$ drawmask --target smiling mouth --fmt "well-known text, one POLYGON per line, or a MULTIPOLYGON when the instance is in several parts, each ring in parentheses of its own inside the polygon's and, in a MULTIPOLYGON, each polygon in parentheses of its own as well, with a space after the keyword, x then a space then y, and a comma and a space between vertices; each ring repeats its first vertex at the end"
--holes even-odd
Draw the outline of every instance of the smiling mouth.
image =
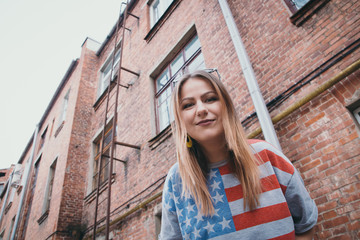
POLYGON ((199 122, 195 125, 205 126, 210 124, 216 120, 203 120, 199 122))

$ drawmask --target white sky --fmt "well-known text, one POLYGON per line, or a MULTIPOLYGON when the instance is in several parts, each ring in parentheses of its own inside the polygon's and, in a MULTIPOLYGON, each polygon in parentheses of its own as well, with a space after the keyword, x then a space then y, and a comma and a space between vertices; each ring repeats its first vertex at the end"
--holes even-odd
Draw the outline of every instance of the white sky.
POLYGON ((45 110, 72 61, 80 56, 81 46, 87 36, 102 43, 115 24, 120 10, 121 0, 4 0, 0 0, 0 114, 0 169, 9 167, 17 162, 30 139, 45 110))

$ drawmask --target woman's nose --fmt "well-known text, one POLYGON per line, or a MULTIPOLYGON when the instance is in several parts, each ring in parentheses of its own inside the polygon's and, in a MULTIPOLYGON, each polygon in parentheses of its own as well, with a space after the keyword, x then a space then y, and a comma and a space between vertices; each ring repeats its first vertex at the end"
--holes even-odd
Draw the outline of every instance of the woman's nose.
POLYGON ((199 116, 203 116, 207 114, 208 112, 208 110, 204 104, 205 103, 200 102, 198 103, 197 104, 197 115, 199 116))

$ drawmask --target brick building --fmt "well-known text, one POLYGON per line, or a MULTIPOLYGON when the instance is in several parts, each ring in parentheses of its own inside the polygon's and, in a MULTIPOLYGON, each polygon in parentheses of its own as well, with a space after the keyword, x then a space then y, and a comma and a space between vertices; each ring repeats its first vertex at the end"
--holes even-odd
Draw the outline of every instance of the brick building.
MULTIPOLYGON (((199 68, 217 68, 234 101, 238 113, 247 134, 252 137, 264 138, 258 128, 259 124, 231 34, 219 3, 224 1, 160 0, 134 0, 129 3, 129 15, 126 19, 126 30, 116 32, 116 24, 102 44, 87 38, 83 44, 81 56, 71 64, 18 163, 22 179, 10 189, 14 192, 11 204, 1 218, 0 235, 6 240, 13 231, 17 239, 66 239, 91 238, 95 215, 97 189, 99 193, 97 217, 99 231, 105 223, 108 187, 107 180, 111 179, 110 237, 114 239, 156 239, 160 224, 162 184, 168 170, 176 161, 174 145, 169 125, 172 120, 168 105, 173 81, 184 72, 199 68), (127 144, 117 145, 114 151, 114 167, 112 173, 108 174, 106 162, 111 154, 110 143, 114 132, 116 141, 127 144), (119 97, 116 106, 116 70, 120 65, 130 71, 121 71, 119 97), (103 151, 103 166, 99 166, 101 148, 103 151), (99 176, 100 188, 96 187, 99 176)), ((283 152, 290 158, 301 173, 307 188, 317 204, 319 215, 315 239, 359 239, 359 178, 360 74, 359 69, 360 48, 360 2, 353 0, 289 1, 255 1, 227 1, 256 77, 262 95, 275 122, 274 126, 283 152)), ((99 240, 105 235, 103 231, 98 233, 99 240)))

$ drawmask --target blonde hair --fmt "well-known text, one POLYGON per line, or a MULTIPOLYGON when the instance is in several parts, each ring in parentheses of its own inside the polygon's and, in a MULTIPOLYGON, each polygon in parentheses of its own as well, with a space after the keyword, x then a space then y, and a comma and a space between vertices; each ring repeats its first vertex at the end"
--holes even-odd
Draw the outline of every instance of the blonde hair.
POLYGON ((172 126, 176 143, 176 149, 180 175, 182 180, 183 192, 184 196, 192 196, 198 208, 204 216, 214 215, 214 208, 211 196, 207 186, 207 182, 208 164, 205 156, 197 142, 193 139, 193 146, 190 148, 186 147, 186 143, 188 135, 186 130, 185 125, 180 116, 180 100, 182 87, 186 81, 192 78, 201 78, 208 81, 214 88, 223 106, 222 120, 226 142, 229 152, 232 171, 239 180, 242 186, 244 199, 244 208, 248 207, 252 211, 259 203, 258 197, 261 192, 261 187, 257 159, 254 155, 248 143, 237 115, 231 98, 222 82, 212 74, 203 70, 199 70, 192 73, 184 75, 177 84, 173 92, 172 99, 173 109, 175 120, 172 126))

